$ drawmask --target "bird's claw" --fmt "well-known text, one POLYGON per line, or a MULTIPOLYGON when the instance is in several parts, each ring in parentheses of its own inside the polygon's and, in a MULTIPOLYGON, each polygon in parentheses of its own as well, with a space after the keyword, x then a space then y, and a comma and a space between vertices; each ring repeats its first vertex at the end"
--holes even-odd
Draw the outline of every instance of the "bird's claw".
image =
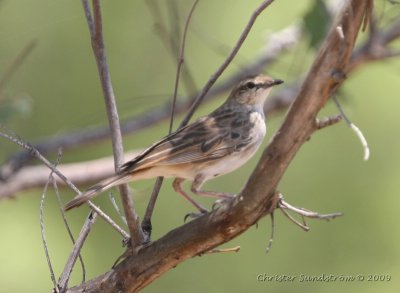
POLYGON ((186 214, 184 218, 184 222, 186 222, 188 218, 192 219, 196 219, 202 216, 207 214, 209 212, 206 210, 201 210, 200 212, 196 213, 194 212, 186 214))
POLYGON ((233 196, 231 197, 221 198, 215 201, 212 206, 212 210, 213 212, 216 208, 217 209, 222 206, 232 201, 234 197, 233 196))

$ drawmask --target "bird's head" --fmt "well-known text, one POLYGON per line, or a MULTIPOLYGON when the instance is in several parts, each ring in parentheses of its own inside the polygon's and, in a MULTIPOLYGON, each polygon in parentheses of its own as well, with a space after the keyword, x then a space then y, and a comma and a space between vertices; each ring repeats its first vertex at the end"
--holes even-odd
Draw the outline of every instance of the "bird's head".
POLYGON ((229 97, 229 100, 236 102, 240 104, 253 105, 263 106, 265 101, 271 90, 273 86, 283 83, 283 81, 278 79, 274 79, 270 77, 263 75, 256 75, 244 79, 234 88, 229 97))

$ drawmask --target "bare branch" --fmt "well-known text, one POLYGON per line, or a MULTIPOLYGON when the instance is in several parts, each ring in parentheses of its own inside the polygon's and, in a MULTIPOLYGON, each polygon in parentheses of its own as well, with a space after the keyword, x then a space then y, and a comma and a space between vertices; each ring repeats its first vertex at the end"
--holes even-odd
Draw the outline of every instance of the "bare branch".
POLYGON ((366 62, 381 60, 398 56, 400 51, 391 49, 389 46, 392 42, 400 38, 400 21, 396 21, 391 25, 387 28, 383 30, 373 29, 368 38, 366 42, 355 51, 351 59, 351 70, 355 69, 362 64, 366 62))
MULTIPOLYGON (((83 6, 87 20, 90 33, 92 46, 96 61, 103 92, 111 134, 113 150, 115 171, 118 172, 121 165, 124 163, 122 138, 119 121, 118 113, 108 65, 106 57, 102 28, 101 1, 99 0, 93 0, 93 17, 87 0, 82 0, 83 6)), ((140 227, 139 218, 134 209, 134 204, 129 192, 128 185, 120 185, 119 188, 124 209, 125 215, 127 219, 131 237, 131 243, 132 247, 140 246, 143 241, 143 234, 140 227)))
MULTIPOLYGON (((84 161, 73 163, 60 164, 57 168, 64 176, 77 185, 85 185, 97 182, 114 174, 115 173, 113 166, 114 160, 112 156, 107 157, 94 160, 84 161)), ((4 182, 0 181, 0 199, 4 199, 10 197, 15 196, 16 193, 29 189, 41 187, 45 185, 48 175, 48 167, 41 165, 37 165, 31 166, 29 165, 17 171, 11 179, 4 182)), ((141 151, 132 151, 125 154, 128 157, 134 158, 141 151)), ((65 186, 66 184, 63 180, 56 176, 54 179, 58 184, 65 186)))
POLYGON ((189 24, 195 9, 199 0, 195 0, 191 8, 187 17, 184 29, 184 32, 181 44, 177 67, 175 82, 173 95, 171 111, 171 117, 169 127, 169 133, 171 133, 173 128, 173 124, 175 112, 175 108, 179 85, 181 70, 182 66, 184 62, 186 40, 189 24))
POLYGON ((337 116, 332 116, 325 118, 321 120, 317 119, 316 121, 316 125, 317 129, 321 129, 335 124, 341 121, 342 120, 342 116, 340 115, 335 115, 337 116))

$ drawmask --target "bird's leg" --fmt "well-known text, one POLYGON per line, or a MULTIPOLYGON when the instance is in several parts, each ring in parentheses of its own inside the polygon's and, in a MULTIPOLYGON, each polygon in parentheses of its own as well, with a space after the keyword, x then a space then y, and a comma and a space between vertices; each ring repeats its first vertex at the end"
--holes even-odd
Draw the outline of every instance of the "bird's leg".
POLYGON ((229 201, 230 200, 235 196, 231 194, 224 192, 218 192, 201 190, 200 188, 205 181, 204 176, 200 175, 197 175, 194 180, 191 187, 191 191, 195 194, 198 195, 211 197, 215 198, 219 198, 216 200, 212 206, 212 210, 213 210, 217 207, 222 205, 225 201, 229 201))
MULTIPOLYGON (((185 179, 181 178, 176 178, 173 182, 173 184, 172 184, 175 191, 180 194, 184 197, 193 205, 203 214, 207 213, 208 211, 203 206, 198 203, 184 191, 183 190, 181 185, 185 179)), ((184 217, 186 218, 185 219, 189 216, 188 215, 184 217)))
POLYGON ((194 180, 191 187, 191 190, 194 194, 204 196, 216 198, 221 199, 230 199, 235 195, 229 194, 231 193, 222 192, 208 191, 202 190, 200 189, 204 182, 205 182, 204 178, 205 177, 201 175, 197 175, 194 180))

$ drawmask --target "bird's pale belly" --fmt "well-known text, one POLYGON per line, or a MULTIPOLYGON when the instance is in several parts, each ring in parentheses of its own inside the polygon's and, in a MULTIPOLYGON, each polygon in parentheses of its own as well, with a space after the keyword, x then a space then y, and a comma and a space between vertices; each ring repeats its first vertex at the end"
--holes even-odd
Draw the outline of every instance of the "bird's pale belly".
POLYGON ((203 165, 201 169, 197 170, 200 174, 204 175, 206 180, 222 175, 229 173, 237 169, 246 163, 254 154, 257 151, 259 144, 251 147, 247 149, 240 152, 235 152, 221 160, 215 160, 214 162, 210 162, 206 165, 203 165))

